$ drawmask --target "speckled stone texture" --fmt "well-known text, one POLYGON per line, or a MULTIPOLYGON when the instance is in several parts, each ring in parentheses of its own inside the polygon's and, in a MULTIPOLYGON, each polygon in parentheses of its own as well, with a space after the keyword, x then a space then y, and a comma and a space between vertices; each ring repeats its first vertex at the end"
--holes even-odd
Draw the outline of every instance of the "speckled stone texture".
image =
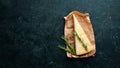
POLYGON ((0 68, 120 68, 120 16, 120 0, 0 0, 0 68), (66 56, 65 52, 61 50, 57 47, 59 43, 60 44, 64 44, 63 40, 60 39, 61 35, 63 35, 64 24, 64 20, 63 17, 65 16, 73 10, 77 10, 82 12, 85 13, 85 12, 90 13, 90 15, 95 35, 96 42, 97 52, 95 57, 93 57, 85 59, 68 59, 66 56))

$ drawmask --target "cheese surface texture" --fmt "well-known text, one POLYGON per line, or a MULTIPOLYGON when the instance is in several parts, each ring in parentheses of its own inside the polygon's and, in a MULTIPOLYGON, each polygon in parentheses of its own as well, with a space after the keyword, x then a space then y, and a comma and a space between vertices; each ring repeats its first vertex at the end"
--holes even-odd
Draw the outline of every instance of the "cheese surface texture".
POLYGON ((77 37, 75 35, 75 43, 76 55, 82 55, 87 53, 94 49, 94 48, 91 43, 84 31, 80 24, 81 21, 78 21, 76 15, 73 15, 74 25, 74 31, 76 31, 78 35, 87 47, 87 52, 85 49, 83 46, 83 45, 77 37))

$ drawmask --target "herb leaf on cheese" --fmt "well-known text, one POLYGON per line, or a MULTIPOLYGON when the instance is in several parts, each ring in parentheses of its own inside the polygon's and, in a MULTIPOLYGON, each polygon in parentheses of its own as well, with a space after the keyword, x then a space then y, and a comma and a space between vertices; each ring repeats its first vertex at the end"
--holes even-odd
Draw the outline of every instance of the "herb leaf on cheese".
POLYGON ((81 38, 77 33, 78 32, 73 31, 73 35, 77 37, 82 44, 82 45, 87 52, 88 50, 87 45, 85 44, 81 38))

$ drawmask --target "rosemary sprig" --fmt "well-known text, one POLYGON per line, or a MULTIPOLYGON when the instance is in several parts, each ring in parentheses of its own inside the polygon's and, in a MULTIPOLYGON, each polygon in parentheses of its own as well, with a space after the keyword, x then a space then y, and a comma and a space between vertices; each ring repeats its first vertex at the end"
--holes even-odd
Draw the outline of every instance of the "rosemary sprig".
POLYGON ((77 33, 78 32, 73 31, 73 35, 77 37, 82 44, 82 45, 87 52, 88 50, 87 45, 83 42, 81 38, 77 33))
POLYGON ((69 49, 69 50, 64 47, 60 45, 58 46, 60 49, 64 49, 63 50, 68 52, 72 54, 75 54, 75 50, 70 43, 67 38, 64 37, 66 36, 62 36, 61 39, 63 39, 68 47, 69 49))
POLYGON ((61 39, 63 39, 68 47, 71 51, 74 51, 74 49, 70 43, 67 38, 64 37, 66 36, 62 36, 61 39))
POLYGON ((67 52, 72 53, 74 52, 72 52, 61 45, 58 45, 59 48, 67 52))

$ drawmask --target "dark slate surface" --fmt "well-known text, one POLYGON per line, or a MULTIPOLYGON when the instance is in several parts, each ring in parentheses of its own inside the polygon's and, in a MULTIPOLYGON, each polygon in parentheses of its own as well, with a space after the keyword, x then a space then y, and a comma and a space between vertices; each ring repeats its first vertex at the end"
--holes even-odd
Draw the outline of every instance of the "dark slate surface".
POLYGON ((120 16, 120 0, 0 0, 0 68, 120 68, 120 16), (95 57, 84 59, 68 59, 65 54, 65 52, 57 48, 58 43, 59 44, 64 44, 64 43, 60 38, 61 35, 63 35, 64 21, 63 17, 73 10, 77 10, 85 13, 86 12, 90 13, 90 15, 94 30, 95 34, 96 44, 97 48, 97 52, 95 57))

